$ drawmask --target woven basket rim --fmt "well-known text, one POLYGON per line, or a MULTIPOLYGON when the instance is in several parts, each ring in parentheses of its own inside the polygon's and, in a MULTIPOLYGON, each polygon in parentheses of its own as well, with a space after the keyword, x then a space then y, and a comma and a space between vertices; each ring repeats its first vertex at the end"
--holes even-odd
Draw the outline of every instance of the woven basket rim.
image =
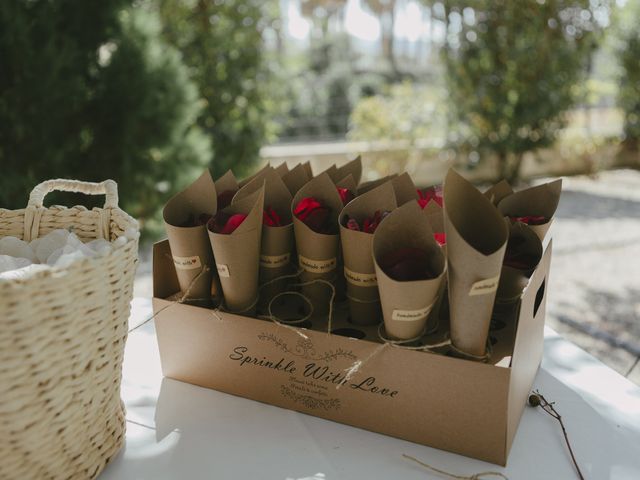
MULTIPOLYGON (((71 269, 81 269, 93 266, 97 266, 99 262, 108 260, 115 255, 122 253, 134 240, 129 238, 127 243, 118 248, 113 249, 106 254, 94 257, 86 257, 78 259, 67 265, 59 266, 37 263, 31 264, 44 267, 33 270, 24 276, 16 278, 0 278, 0 285, 5 285, 9 283, 18 284, 23 284, 38 278, 55 277, 66 272, 71 269)), ((44 207, 44 210, 67 211, 87 211, 100 212, 106 209, 99 207, 94 207, 90 210, 81 205, 77 205, 70 207, 59 205, 52 205, 49 207, 44 207)), ((120 208, 117 207, 109 209, 118 212, 126 223, 130 223, 130 227, 139 232, 139 222, 120 208)), ((4 212, 19 213, 24 212, 27 208, 12 210, 10 209, 0 208, 0 220, 4 212)), ((8 237, 13 235, 0 235, 0 238, 8 237)), ((124 235, 117 235, 117 239, 124 235)), ((114 241, 109 241, 112 245, 114 241)))

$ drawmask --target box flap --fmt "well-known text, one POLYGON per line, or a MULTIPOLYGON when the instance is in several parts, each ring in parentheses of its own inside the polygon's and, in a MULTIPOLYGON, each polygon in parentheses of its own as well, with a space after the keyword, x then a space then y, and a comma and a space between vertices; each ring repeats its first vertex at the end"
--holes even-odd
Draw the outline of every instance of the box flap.
POLYGON ((553 242, 549 242, 539 266, 532 276, 529 283, 524 292, 521 302, 511 367, 511 372, 508 409, 507 440, 505 455, 507 456, 510 448, 542 357, 544 336, 544 324, 548 286, 548 280, 553 242))

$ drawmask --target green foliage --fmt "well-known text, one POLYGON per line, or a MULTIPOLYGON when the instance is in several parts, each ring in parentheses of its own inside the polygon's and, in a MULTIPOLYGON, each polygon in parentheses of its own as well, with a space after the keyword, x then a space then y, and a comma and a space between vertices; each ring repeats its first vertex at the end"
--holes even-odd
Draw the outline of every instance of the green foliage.
POLYGON ((584 76, 588 59, 596 45, 596 34, 600 27, 593 13, 603 2, 588 0, 563 0, 540 2, 521 0, 479 0, 464 2, 451 0, 445 3, 449 13, 449 48, 444 50, 448 85, 455 118, 462 126, 459 136, 466 138, 471 148, 485 149, 496 153, 501 161, 500 176, 513 181, 517 178, 523 153, 551 144, 564 123, 563 113, 575 103, 577 91, 576 86, 584 76))
POLYGON ((214 151, 210 166, 215 177, 232 167, 236 173, 242 175, 258 158, 260 147, 269 133, 268 116, 271 107, 266 90, 269 84, 269 77, 262 46, 262 31, 269 19, 273 19, 271 2, 262 2, 258 0, 230 0, 213 2, 208 0, 162 0, 148 3, 149 8, 157 5, 164 25, 163 35, 166 40, 180 50, 184 62, 189 66, 192 78, 199 87, 203 108, 196 123, 211 137, 214 151))
POLYGON ((632 27, 622 29, 618 55, 621 66, 619 81, 618 103, 624 114, 624 125, 625 145, 633 150, 637 150, 640 139, 640 31, 637 27, 637 21, 640 16, 640 8, 636 5, 635 11, 628 8, 629 18, 635 19, 632 27))
POLYGON ((285 138, 326 137, 339 137, 347 134, 350 115, 353 107, 360 98, 377 92, 381 87, 382 78, 378 75, 357 73, 354 67, 357 57, 350 47, 350 39, 345 35, 334 34, 326 36, 313 42, 307 55, 296 65, 287 66, 284 78, 288 101, 286 107, 286 115, 281 118, 282 131, 281 136, 285 138))
POLYGON ((373 96, 361 99, 356 105, 351 116, 351 127, 348 137, 354 140, 377 141, 403 141, 413 145, 418 141, 439 139, 443 136, 444 124, 444 106, 442 89, 434 86, 427 86, 405 82, 388 86, 386 94, 373 96))
MULTIPOLYGON (((65 177, 96 181, 111 177, 119 183, 122 207, 135 216, 145 218, 155 213, 164 202, 195 170, 203 167, 210 152, 208 141, 198 129, 191 126, 198 112, 197 93, 176 51, 160 41, 157 18, 126 8, 126 1, 88 2, 84 0, 30 1, 0 2, 0 162, 3 174, 0 178, 0 204, 7 208, 19 208, 25 205, 29 190, 37 183, 48 178, 65 177)), ((55 197, 51 200, 69 202, 69 198, 55 197)))

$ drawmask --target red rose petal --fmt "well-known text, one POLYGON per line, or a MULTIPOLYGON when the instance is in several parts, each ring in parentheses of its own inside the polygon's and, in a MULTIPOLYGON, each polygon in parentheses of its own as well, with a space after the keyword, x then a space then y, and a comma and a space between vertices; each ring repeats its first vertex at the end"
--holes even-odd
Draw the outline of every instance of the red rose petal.
POLYGON ((343 205, 345 205, 355 198, 354 194, 349 190, 346 188, 337 187, 337 190, 339 194, 342 201, 343 205))
POLYGON ((294 209, 294 215, 301 220, 304 221, 311 212, 316 209, 322 207, 319 201, 312 197, 306 197, 302 199, 294 209))
POLYGON ((438 185, 437 186, 429 187, 423 191, 417 190, 419 198, 417 201, 421 208, 425 208, 429 201, 433 201, 441 207, 443 206, 443 191, 442 186, 438 185))
POLYGON ((346 223, 346 228, 356 231, 361 231, 360 227, 357 221, 353 218, 349 218, 347 222, 346 223))
POLYGON ((277 226, 282 226, 282 222, 281 218, 273 208, 267 205, 263 212, 263 223, 264 225, 276 227, 277 226))
POLYGON ((380 259, 380 265, 387 275, 393 279, 399 281, 411 281, 435 278, 435 274, 431 270, 427 252, 416 248, 406 247, 388 253, 380 259))
POLYGON ((225 234, 230 234, 236 230, 243 222, 248 216, 244 214, 233 214, 228 220, 226 224, 220 233, 225 234))
POLYGON ((235 214, 230 216, 223 212, 218 212, 215 216, 210 219, 207 226, 210 231, 221 234, 230 234, 246 219, 247 215, 243 214, 235 214))
POLYGON ((318 233, 327 234, 335 234, 335 227, 331 223, 330 219, 331 210, 327 207, 322 205, 319 201, 312 197, 307 197, 302 199, 294 209, 294 215, 306 224, 309 228, 318 233))

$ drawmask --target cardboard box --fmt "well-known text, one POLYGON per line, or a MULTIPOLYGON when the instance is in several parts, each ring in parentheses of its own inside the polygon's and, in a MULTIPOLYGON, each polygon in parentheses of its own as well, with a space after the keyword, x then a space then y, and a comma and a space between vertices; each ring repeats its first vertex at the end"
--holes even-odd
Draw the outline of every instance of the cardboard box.
POLYGON ((481 363, 448 356, 404 349, 381 343, 376 328, 347 324, 345 308, 337 310, 332 329, 355 328, 366 336, 361 340, 328 333, 326 322, 313 320, 310 329, 284 327, 271 322, 173 302, 165 300, 180 291, 167 240, 154 245, 153 264, 155 322, 163 372, 166 377, 221 391, 502 465, 506 464, 508 454, 542 356, 547 281, 552 247, 550 242, 511 320, 497 322, 490 334, 494 346, 490 363, 481 363))

